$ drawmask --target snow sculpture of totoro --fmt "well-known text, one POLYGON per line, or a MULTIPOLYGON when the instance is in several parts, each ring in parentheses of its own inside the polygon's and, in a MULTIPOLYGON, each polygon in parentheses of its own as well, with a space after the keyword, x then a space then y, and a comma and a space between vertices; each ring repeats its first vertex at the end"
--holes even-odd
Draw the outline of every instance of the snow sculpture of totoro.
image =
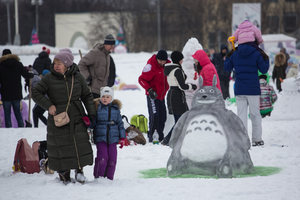
POLYGON ((212 86, 203 86, 203 79, 199 76, 199 83, 200 87, 194 95, 191 109, 182 115, 175 126, 169 144, 172 149, 167 165, 167 171, 169 176, 184 174, 195 174, 222 177, 231 177, 236 173, 248 173, 254 168, 248 151, 251 147, 249 138, 246 130, 238 116, 231 111, 226 109, 224 101, 220 90, 216 87, 217 79, 214 75, 212 86))

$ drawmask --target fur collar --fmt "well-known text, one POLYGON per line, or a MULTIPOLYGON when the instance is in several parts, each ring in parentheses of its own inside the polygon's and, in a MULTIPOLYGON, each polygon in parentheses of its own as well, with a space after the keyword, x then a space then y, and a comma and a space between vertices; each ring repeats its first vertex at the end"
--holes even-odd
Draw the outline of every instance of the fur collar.
POLYGON ((275 66, 283 66, 286 62, 286 56, 282 53, 280 53, 276 55, 275 58, 275 66))
MULTIPOLYGON (((120 100, 116 99, 114 99, 111 104, 114 106, 118 107, 120 110, 122 108, 122 104, 120 100)), ((96 109, 97 109, 100 103, 100 98, 97 98, 93 100, 96 107, 96 109)))
POLYGON ((0 63, 8 59, 14 59, 18 61, 20 61, 19 57, 17 55, 13 54, 7 54, 9 55, 5 55, 0 58, 0 63))

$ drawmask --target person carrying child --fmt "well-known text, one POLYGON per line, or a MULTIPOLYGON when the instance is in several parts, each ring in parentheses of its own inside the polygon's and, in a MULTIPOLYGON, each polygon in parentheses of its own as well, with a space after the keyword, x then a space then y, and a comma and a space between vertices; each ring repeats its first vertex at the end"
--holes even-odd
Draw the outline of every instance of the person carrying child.
POLYGON ((107 86, 100 88, 100 102, 98 98, 94 100, 96 105, 97 109, 96 121, 94 122, 93 129, 94 129, 93 138, 97 148, 97 155, 95 159, 94 172, 94 177, 97 178, 102 177, 106 177, 111 180, 113 180, 116 166, 117 158, 117 144, 120 143, 120 148, 122 148, 125 143, 126 136, 121 114, 120 115, 121 102, 115 98, 113 101, 113 89, 107 86))
POLYGON ((235 82, 234 93, 236 97, 237 110, 237 114, 242 121, 247 131, 248 116, 247 112, 249 106, 250 117, 252 124, 252 146, 257 146, 264 145, 264 141, 262 139, 262 119, 260 113, 260 97, 261 93, 258 74, 258 70, 262 73, 267 73, 269 66, 269 58, 258 46, 262 41, 260 31, 249 21, 247 20, 239 25, 238 29, 235 33, 234 36, 238 42, 238 47, 236 50, 232 50, 228 55, 224 63, 224 69, 231 73, 234 69, 236 80, 235 82))
POLYGON ((273 105, 277 99, 277 95, 274 89, 271 85, 268 84, 267 79, 267 75, 263 74, 262 73, 259 77, 260 87, 261 91, 260 100, 260 111, 262 118, 267 117, 265 116, 270 116, 273 109, 273 105))

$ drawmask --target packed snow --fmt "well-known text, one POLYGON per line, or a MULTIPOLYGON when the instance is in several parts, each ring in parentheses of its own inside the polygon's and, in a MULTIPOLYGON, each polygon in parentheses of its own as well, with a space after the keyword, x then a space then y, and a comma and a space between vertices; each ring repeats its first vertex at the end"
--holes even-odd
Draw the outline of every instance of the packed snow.
MULTIPOLYGON (((93 166, 88 166, 83 169, 88 180, 86 184, 75 183, 64 185, 58 179, 57 173, 48 176, 42 172, 33 174, 13 173, 12 169, 15 150, 17 142, 20 138, 26 138, 31 145, 35 141, 46 140, 46 127, 40 122, 40 128, 0 128, 0 200, 20 199, 41 200, 49 200, 66 199, 78 200, 107 199, 111 200, 130 199, 162 199, 166 200, 185 199, 208 199, 239 200, 243 199, 252 200, 296 200, 300 199, 300 172, 300 93, 294 90, 285 92, 286 88, 294 87, 295 79, 285 80, 286 84, 282 93, 278 95, 278 99, 271 117, 263 118, 263 138, 265 142, 265 147, 253 147, 249 150, 254 166, 267 166, 278 167, 282 169, 279 173, 268 176, 260 176, 244 178, 221 179, 187 178, 160 178, 146 179, 138 172, 142 170, 164 168, 171 153, 170 147, 148 143, 144 145, 131 145, 118 150, 118 159, 114 181, 102 178, 94 181, 93 172, 93 166)), ((141 90, 115 90, 115 98, 121 100, 123 105, 121 112, 129 118, 135 114, 143 114, 148 117, 145 92, 138 84, 138 78, 152 53, 139 53, 112 54, 116 65, 116 71, 121 81, 126 84, 136 84, 141 90)), ((42 46, 12 48, 13 54, 15 49, 19 49, 20 58, 24 65, 32 64, 42 46)), ((173 116, 169 115, 164 133, 166 134, 174 122, 173 116)), ((236 113, 236 105, 227 103, 227 108, 236 113)), ((53 47, 51 56, 52 60, 57 49, 53 47)), ((76 64, 81 59, 77 53, 75 57, 76 64)), ((249 137, 251 138, 251 126, 249 126, 249 137)), ((96 148, 93 144, 94 157, 96 153, 96 148)), ((79 50, 73 48, 73 54, 79 50)), ((0 46, 1 51, 6 47, 0 46)), ((231 97, 233 95, 231 87, 231 97)), ((70 175, 74 177, 74 172, 70 175)))

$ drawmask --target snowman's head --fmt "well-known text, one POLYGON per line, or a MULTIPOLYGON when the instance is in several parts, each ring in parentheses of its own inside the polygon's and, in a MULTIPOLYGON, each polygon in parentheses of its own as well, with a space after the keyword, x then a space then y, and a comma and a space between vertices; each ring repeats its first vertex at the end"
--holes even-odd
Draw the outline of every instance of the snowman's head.
POLYGON ((224 102, 222 94, 220 90, 216 87, 217 83, 217 78, 215 74, 213 78, 213 82, 212 86, 203 86, 203 79, 201 75, 199 78, 199 88, 196 92, 193 98, 192 104, 192 108, 197 106, 200 105, 207 104, 211 104, 219 102, 224 104, 224 102))

